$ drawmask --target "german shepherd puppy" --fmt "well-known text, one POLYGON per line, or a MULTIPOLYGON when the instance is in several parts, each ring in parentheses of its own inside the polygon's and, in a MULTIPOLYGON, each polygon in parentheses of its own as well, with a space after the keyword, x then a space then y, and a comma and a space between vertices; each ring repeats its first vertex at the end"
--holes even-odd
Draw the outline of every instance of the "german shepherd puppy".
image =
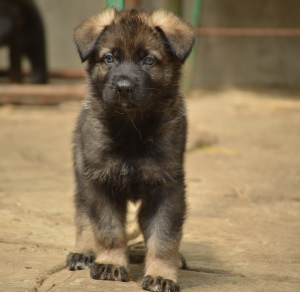
POLYGON ((151 13, 133 10, 118 12, 112 7, 84 22, 75 29, 75 42, 82 62, 87 62, 87 76, 89 87, 89 93, 83 105, 74 135, 74 164, 76 183, 76 191, 75 195, 77 236, 75 252, 68 255, 67 265, 70 270, 82 269, 89 266, 92 279, 128 281, 129 265, 125 228, 127 203, 140 201, 138 221, 146 243, 145 275, 142 282, 143 289, 151 291, 179 291, 178 279, 179 248, 186 211, 184 172, 183 166, 187 125, 184 100, 179 90, 180 68, 193 47, 194 39, 193 28, 162 8, 151 13))

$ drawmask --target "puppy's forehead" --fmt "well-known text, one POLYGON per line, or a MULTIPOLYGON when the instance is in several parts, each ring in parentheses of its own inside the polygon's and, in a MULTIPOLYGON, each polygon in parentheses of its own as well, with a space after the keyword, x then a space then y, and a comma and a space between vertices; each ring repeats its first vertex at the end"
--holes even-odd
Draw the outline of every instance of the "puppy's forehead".
POLYGON ((99 46, 100 48, 100 56, 106 53, 110 50, 114 50, 121 52, 129 57, 131 55, 135 55, 139 52, 143 51, 160 58, 160 56, 164 47, 163 42, 164 42, 161 36, 149 22, 148 19, 148 14, 144 14, 132 15, 124 15, 116 19, 106 28, 104 33, 100 40, 99 46))

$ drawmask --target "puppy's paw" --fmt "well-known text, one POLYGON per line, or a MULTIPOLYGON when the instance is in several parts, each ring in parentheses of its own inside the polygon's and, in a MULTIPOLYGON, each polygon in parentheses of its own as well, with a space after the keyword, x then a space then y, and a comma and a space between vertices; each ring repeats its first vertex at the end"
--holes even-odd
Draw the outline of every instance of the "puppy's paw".
POLYGON ((67 261, 66 263, 69 270, 82 270, 89 267, 92 262, 94 262, 95 258, 95 256, 91 254, 87 254, 75 253, 69 253, 69 255, 67 257, 67 261))
POLYGON ((179 285, 175 282, 171 280, 162 278, 163 277, 153 277, 149 275, 148 275, 144 277, 142 284, 142 288, 145 290, 157 292, 178 292, 181 290, 180 289, 179 285))
POLYGON ((119 267, 112 265, 101 264, 99 263, 94 262, 90 267, 90 272, 91 278, 98 280, 102 280, 119 281, 125 282, 129 281, 128 272, 126 268, 124 267, 119 267))

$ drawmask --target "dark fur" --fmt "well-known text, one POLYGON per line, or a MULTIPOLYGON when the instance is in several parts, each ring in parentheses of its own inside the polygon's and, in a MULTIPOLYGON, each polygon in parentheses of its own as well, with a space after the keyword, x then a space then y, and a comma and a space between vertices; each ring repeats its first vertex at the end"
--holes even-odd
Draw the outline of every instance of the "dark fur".
POLYGON ((186 211, 184 174, 183 165, 187 126, 184 101, 179 89, 180 69, 194 42, 193 32, 190 26, 184 23, 171 13, 161 10, 151 13, 133 11, 117 12, 111 8, 81 24, 75 31, 75 40, 82 62, 87 61, 87 69, 89 85, 89 95, 86 99, 74 134, 74 166, 77 186, 75 195, 77 235, 76 252, 68 255, 67 264, 70 269, 81 269, 90 266, 92 279, 128 281, 128 261, 125 228, 127 201, 141 202, 138 219, 147 247, 145 274, 142 286, 145 290, 156 291, 179 291, 177 280, 177 272, 179 260, 178 250, 186 211))

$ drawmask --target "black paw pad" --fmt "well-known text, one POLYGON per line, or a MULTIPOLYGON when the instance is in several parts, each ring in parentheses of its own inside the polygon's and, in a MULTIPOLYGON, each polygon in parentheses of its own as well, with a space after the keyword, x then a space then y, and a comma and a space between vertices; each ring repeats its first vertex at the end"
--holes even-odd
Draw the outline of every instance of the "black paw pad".
POLYGON ((95 256, 91 254, 87 255, 79 253, 69 253, 69 254, 67 257, 67 261, 66 263, 69 270, 81 270, 89 267, 91 263, 95 260, 95 256))
POLYGON ((145 276, 142 283, 142 287, 144 290, 156 292, 178 292, 181 290, 180 289, 179 285, 175 282, 171 280, 162 278, 163 277, 154 277, 147 275, 149 276, 145 276))
POLYGON ((129 281, 128 276, 128 272, 125 267, 117 267, 113 265, 109 265, 101 264, 95 262, 91 264, 90 268, 90 272, 91 278, 98 280, 122 281, 125 282, 129 281))

